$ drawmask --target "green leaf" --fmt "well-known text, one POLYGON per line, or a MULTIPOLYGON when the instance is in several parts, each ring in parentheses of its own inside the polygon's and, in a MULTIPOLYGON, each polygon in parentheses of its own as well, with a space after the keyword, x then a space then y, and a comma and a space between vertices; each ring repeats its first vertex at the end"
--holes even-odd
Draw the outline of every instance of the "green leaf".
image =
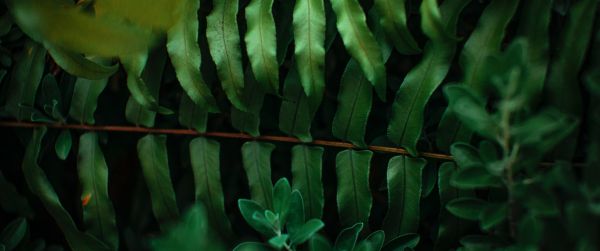
POLYGON ((374 6, 380 15, 379 19, 379 23, 383 28, 387 36, 399 53, 407 55, 417 54, 421 52, 421 51, 417 43, 414 39, 409 30, 407 24, 407 15, 405 7, 406 4, 404 0, 397 1, 389 0, 374 0, 374 6))
POLYGON ((528 65, 528 80, 522 84, 530 85, 528 89, 532 90, 528 95, 536 100, 530 103, 536 104, 543 89, 548 69, 549 53, 549 26, 552 15, 552 1, 538 0, 524 1, 521 9, 523 10, 519 19, 519 24, 516 35, 524 37, 526 41, 525 45, 526 47, 528 65), (535 15, 529 15, 525 13, 538 13, 535 15))
POLYGON ((287 223, 286 227, 289 234, 293 235, 302 227, 305 222, 304 202, 301 194, 298 190, 294 189, 291 194, 289 208, 287 218, 287 223))
POLYGON ((478 151, 474 147, 469 144, 461 142, 457 142, 452 145, 450 151, 457 165, 461 168, 476 165, 482 165, 484 164, 480 156, 478 151))
POLYGON ((467 87, 458 85, 449 85, 444 88, 444 93, 449 101, 448 111, 452 111, 455 116, 459 119, 464 126, 484 137, 494 141, 499 130, 498 122, 496 118, 491 116, 485 109, 485 101, 478 96, 472 90, 467 87))
POLYGON ((480 218, 481 228, 486 231, 490 231, 494 227, 500 224, 506 219, 509 212, 508 210, 508 206, 505 202, 500 204, 489 204, 479 216, 480 218))
POLYGON ((400 250, 413 249, 417 246, 420 240, 420 236, 418 234, 412 233, 408 233, 399 236, 390 240, 382 249, 382 251, 400 250))
POLYGON ((93 16, 80 10, 76 5, 63 2, 49 1, 19 0, 20 1, 9 0, 7 4, 14 20, 25 33, 34 40, 45 45, 62 48, 71 52, 106 57, 113 57, 138 54, 148 50, 155 43, 156 37, 149 29, 144 29, 115 18, 93 16))
POLYGON ((201 54, 198 42, 199 25, 197 12, 200 7, 200 1, 190 0, 183 0, 181 4, 183 5, 180 15, 174 25, 167 31, 167 50, 172 63, 181 86, 194 103, 201 106, 205 110, 209 112, 218 112, 219 110, 208 86, 204 81, 200 70, 201 60, 201 54))
POLYGON ((247 29, 244 40, 245 40, 247 54, 257 83, 262 87, 265 92, 278 95, 279 89, 279 77, 277 55, 276 28, 271 9, 273 4, 273 0, 251 0, 245 10, 247 29))
POLYGON ((273 144, 252 141, 254 142, 246 142, 242 147, 242 153, 243 165, 247 176, 250 189, 251 198, 262 206, 268 209, 273 209, 273 200, 272 196, 273 192, 273 187, 271 181, 271 164, 270 162, 271 154, 275 147, 273 144))
POLYGON ((482 200, 474 198, 463 197, 461 198, 453 199, 447 203, 445 207, 448 211, 457 216, 464 219, 473 220, 478 220, 480 215, 486 206, 486 202, 482 200))
POLYGON ((503 186, 502 180, 500 178, 489 173, 485 167, 480 165, 476 165, 472 166, 462 167, 454 173, 451 177, 450 183, 451 185, 460 189, 476 189, 493 187, 502 188, 503 186))
POLYGON ((67 158, 72 146, 72 139, 70 131, 67 129, 63 129, 60 133, 55 143, 55 151, 57 155, 61 160, 65 160, 67 158))
POLYGON ((267 251, 271 250, 268 246, 261 243, 253 242, 245 242, 236 246, 233 250, 236 251, 267 251))
POLYGON ((12 69, 10 81, 8 87, 8 91, 5 110, 18 120, 26 120, 30 118, 30 114, 21 105, 30 106, 34 105, 37 90, 43 75, 46 52, 44 48, 35 42, 27 41, 24 46, 23 52, 18 55, 15 65, 12 69))
POLYGON ((290 184, 286 178, 281 178, 275 183, 273 190, 273 208, 275 213, 279 214, 282 224, 284 223, 287 215, 290 204, 291 194, 292 190, 290 184))
POLYGON ((286 234, 281 234, 283 235, 275 236, 268 240, 268 243, 273 247, 279 250, 284 247, 288 239, 288 235, 286 234))
POLYGON ((202 250, 225 250, 221 244, 216 239, 212 238, 210 229, 207 223, 209 217, 200 203, 195 204, 183 214, 181 221, 176 225, 169 229, 161 236, 150 241, 150 245, 152 249, 157 251, 162 250, 179 250, 183 251, 202 250))
POLYGON ((350 251, 354 249, 359 234, 363 228, 363 223, 359 222, 350 227, 343 229, 339 234, 336 239, 334 247, 334 250, 339 251, 350 251))
POLYGON ((358 1, 354 0, 330 0, 336 16, 337 24, 336 22, 337 29, 348 52, 359 64, 365 76, 374 87, 379 98, 384 101, 386 100, 386 72, 381 50, 375 38, 369 29, 366 22, 366 17, 358 1))
POLYGON ((344 226, 348 226, 357 222, 367 222, 369 217, 372 204, 372 197, 369 185, 369 174, 370 162, 372 155, 372 151, 365 151, 345 150, 338 153, 336 157, 336 171, 338 179, 337 196, 337 203, 340 222, 344 226))
POLYGON ((283 95, 284 95, 280 109, 279 118, 279 129, 288 135, 293 136, 299 139, 303 142, 311 142, 312 138, 310 131, 311 125, 316 112, 323 98, 323 94, 314 93, 314 95, 308 96, 304 93, 294 62, 285 79, 283 95))
POLYGON ((208 42, 211 56, 216 66, 221 85, 227 96, 235 108, 245 111, 247 105, 243 103, 242 95, 242 91, 244 87, 244 75, 241 58, 240 37, 238 29, 237 18, 239 0, 227 1, 213 0, 213 8, 211 12, 207 17, 207 26, 206 35, 208 42))
POLYGON ((74 88, 69 111, 70 117, 82 124, 95 124, 94 112, 96 111, 98 99, 102 92, 108 84, 108 78, 97 80, 91 80, 83 78, 77 78, 74 88))
POLYGON ((177 206, 175 194, 170 175, 167 151, 166 138, 165 134, 159 136, 150 134, 138 140, 137 148, 138 156, 141 166, 143 175, 149 190, 151 199, 153 212, 156 219, 163 229, 166 229, 167 222, 178 218, 179 214, 179 210, 177 206))
POLYGON ((425 109, 430 97, 446 77, 455 54, 457 42, 451 36, 455 34, 459 15, 470 0, 445 1, 440 11, 434 1, 422 1, 421 13, 427 12, 431 14, 422 14, 422 28, 431 41, 426 45, 423 59, 406 76, 396 94, 392 107, 392 111, 387 133, 389 139, 396 144, 406 148, 413 156, 417 155, 417 143, 420 138, 423 129, 425 109), (425 24, 442 22, 441 30, 429 30, 425 24))
POLYGON ((108 193, 108 168, 103 154, 98 142, 98 136, 93 131, 80 136, 77 163, 79 178, 81 185, 81 198, 83 217, 83 221, 88 232, 114 249, 118 249, 119 245, 119 232, 117 228, 114 209, 108 193))
POLYGON ((27 231, 28 224, 25 218, 17 218, 9 223, 2 231, 0 234, 0 241, 4 246, 5 250, 13 250, 24 238, 27 231))
POLYGON ((20 194, 14 184, 10 183, 4 176, 4 175, 0 170, 0 197, 5 199, 0 200, 0 206, 2 210, 8 213, 16 214, 21 216, 29 218, 33 216, 33 211, 26 197, 20 194))
POLYGON ((577 119, 553 108, 547 108, 532 116, 523 122, 515 125, 511 127, 511 134, 514 141, 523 146, 531 149, 541 156, 545 154, 575 131, 579 124, 577 119))
POLYGON ((299 190, 302 196, 304 202, 306 218, 321 218, 323 213, 324 201, 324 192, 322 178, 322 161, 324 148, 320 147, 312 147, 304 145, 297 145, 292 148, 292 170, 293 182, 292 187, 299 190))
POLYGON ((45 173, 37 163, 43 138, 46 132, 46 127, 35 128, 30 142, 28 143, 22 167, 23 173, 26 181, 33 194, 37 196, 41 201, 44 207, 55 221, 63 233, 71 249, 75 251, 106 251, 111 250, 105 244, 88 234, 83 233, 78 230, 75 223, 67 211, 61 204, 58 196, 45 173))
POLYGON ((106 66, 84 57, 83 55, 66 50, 59 47, 47 46, 48 52, 57 64, 67 72, 72 75, 92 80, 98 80, 110 77, 112 75, 118 70, 118 63, 110 66, 106 66))
POLYGON ((318 234, 315 234, 308 242, 308 250, 313 251, 329 251, 333 250, 332 246, 326 238, 318 234))
POLYGON ((374 232, 373 232, 363 240, 363 242, 367 242, 371 244, 372 248, 372 250, 378 251, 381 250, 384 244, 385 236, 385 234, 383 230, 378 230, 374 232))
POLYGON ((242 99, 244 104, 246 104, 246 111, 242 111, 234 107, 231 108, 231 118, 232 126, 238 130, 249 134, 252 136, 256 137, 260 135, 259 129, 260 121, 260 112, 262 108, 265 95, 265 92, 260 87, 254 78, 253 74, 249 67, 245 70, 245 84, 242 93, 242 99))
POLYGON ((453 215, 445 209, 447 204, 451 201, 457 198, 475 196, 472 190, 459 189, 450 185, 451 178, 456 171, 459 170, 455 164, 451 162, 445 162, 440 165, 438 173, 438 188, 441 208, 439 217, 440 221, 434 248, 436 250, 447 250, 456 246, 457 240, 462 236, 470 229, 472 224, 453 215))
POLYGON ((191 141, 189 145, 189 149, 192 171, 194 175, 195 189, 195 195, 196 201, 201 201, 206 209, 208 218, 214 228, 218 230, 223 236, 231 235, 231 227, 224 206, 224 197, 221 180, 219 155, 220 153, 220 144, 216 141, 207 139, 202 137, 198 137, 191 141))
MULTIPOLYGON (((153 123, 153 117, 155 116, 154 112, 160 112, 164 114, 169 114, 173 112, 158 105, 157 96, 152 93, 152 87, 148 86, 142 77, 143 72, 148 59, 148 54, 141 54, 125 58, 121 58, 121 61, 127 74, 127 86, 133 99, 131 102, 135 101, 140 106, 148 110, 153 112, 146 116, 149 118, 144 119, 145 123, 153 123)), ((128 110, 132 111, 135 110, 131 108, 126 110, 126 117, 128 110)))
POLYGON ((266 237, 270 237, 275 235, 274 230, 268 225, 261 221, 256 220, 253 216, 256 214, 262 214, 265 210, 261 205, 254 201, 245 199, 238 199, 238 207, 243 217, 248 224, 254 229, 266 237))
MULTIPOLYGON (((575 3, 570 7, 568 15, 555 50, 552 63, 551 63, 546 84, 544 86, 544 100, 546 105, 553 106, 563 113, 579 118, 583 115, 583 104, 580 87, 579 73, 586 57, 586 54, 592 32, 598 1, 590 0, 582 0, 575 3)), ((554 159, 570 160, 573 156, 575 152, 577 144, 577 137, 579 129, 577 128, 564 140, 553 151, 552 155, 554 159)))
POLYGON ((199 105, 195 104, 187 95, 182 95, 180 102, 178 114, 178 120, 181 125, 194 130, 201 133, 206 131, 207 122, 208 118, 208 112, 199 105))
POLYGON ((316 219, 312 219, 308 221, 298 229, 295 233, 290 236, 290 245, 298 245, 303 243, 307 241, 321 229, 324 227, 324 223, 320 220, 316 219))
POLYGON ((365 76, 360 69, 358 63, 354 60, 350 60, 347 65, 342 76, 338 98, 338 106, 332 124, 332 132, 333 136, 339 139, 349 141, 355 145, 362 147, 367 147, 364 138, 368 119, 372 104, 372 87, 368 82, 365 76))
POLYGON ((404 234, 417 232, 419 226, 420 212, 420 204, 422 181, 422 173, 427 161, 423 159, 418 159, 405 156, 395 156, 389 162, 387 172, 388 206, 387 213, 383 223, 383 228, 387 234, 388 241, 396 237, 404 234))
MULTIPOLYGON (((469 37, 464 46, 459 60, 460 64, 464 71, 464 85, 472 88, 477 93, 482 93, 486 84, 489 82, 484 79, 488 77, 482 66, 488 57, 499 52, 505 35, 505 30, 516 11, 519 0, 492 0, 484 10, 475 29, 469 37)), ((449 107, 444 114, 441 120, 438 129, 439 133, 436 142, 437 146, 444 151, 448 151, 451 144, 458 141, 468 141, 472 135, 471 128, 464 128, 472 123, 471 122, 461 121, 451 112, 453 108, 449 107)))
POLYGON ((313 95, 322 95, 325 84, 325 74, 324 70, 325 56, 325 47, 324 49, 326 24, 325 11, 323 0, 297 0, 295 6, 293 16, 295 56, 295 61, 298 68, 299 75, 305 94, 309 97, 313 95))
POLYGON ((489 235, 490 236, 482 235, 469 235, 460 239, 460 243, 468 250, 493 250, 501 246, 505 245, 504 241, 499 239, 498 237, 489 235))
MULTIPOLYGON (((151 95, 147 97, 140 97, 134 92, 130 92, 132 96, 128 99, 125 111, 125 116, 127 121, 136 125, 141 125, 147 127, 153 127, 154 125, 158 104, 156 100, 158 99, 162 76, 166 62, 166 54, 164 50, 155 50, 151 54, 143 56, 144 62, 138 62, 140 65, 133 65, 131 66, 140 67, 133 72, 128 71, 127 84, 131 91, 130 83, 133 86, 140 86, 140 91, 149 92, 142 95, 151 95), (145 105, 139 99, 141 98, 150 102, 145 105), (146 105, 151 104, 149 107, 146 105)), ((127 63, 124 63, 125 69, 128 70, 127 63)))
POLYGON ((176 17, 178 17, 184 7, 183 1, 173 2, 169 0, 155 0, 150 4, 143 0, 130 0, 126 1, 114 0, 96 0, 94 3, 95 14, 99 16, 116 17, 122 18, 139 26, 164 31, 173 25, 176 17))

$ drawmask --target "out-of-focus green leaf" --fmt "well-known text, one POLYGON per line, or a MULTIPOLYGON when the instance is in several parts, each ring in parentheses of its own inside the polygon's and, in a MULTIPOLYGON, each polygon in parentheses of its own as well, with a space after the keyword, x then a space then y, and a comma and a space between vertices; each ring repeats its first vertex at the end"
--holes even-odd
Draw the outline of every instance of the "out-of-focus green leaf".
POLYGON ((457 142, 452 145, 450 151, 456 163, 459 167, 466 167, 476 165, 484 165, 478 151, 474 147, 469 144, 461 142, 457 142))
POLYGON ((98 143, 98 136, 93 131, 80 136, 79 145, 79 149, 77 161, 79 179, 82 187, 81 194, 81 199, 84 223, 88 232, 115 250, 119 248, 119 232, 117 228, 115 214, 108 192, 108 170, 104 155, 98 143))
POLYGON ((479 165, 470 166, 462 167, 454 173, 451 177, 450 183, 451 185, 460 189, 474 189, 494 187, 504 187, 501 179, 489 173, 484 166, 479 165))
POLYGON ((325 47, 324 49, 326 23, 325 12, 323 0, 297 0, 295 6, 293 16, 295 56, 295 61, 298 68, 299 77, 305 94, 309 97, 313 95, 322 95, 325 84, 325 74, 324 70, 325 56, 325 47))
POLYGON ((172 63, 175 69, 177 77, 182 87, 190 98, 203 109, 209 112, 218 112, 219 110, 208 86, 204 81, 200 70, 201 60, 201 54, 198 42, 199 25, 197 12, 200 7, 200 1, 190 0, 181 0, 181 11, 176 22, 167 32, 167 50, 172 63))
POLYGON ((252 72, 248 67, 245 72, 245 81, 244 88, 242 92, 242 99, 244 104, 246 104, 246 111, 242 111, 234 107, 231 108, 231 116, 232 126, 238 130, 249 134, 255 137, 260 135, 259 129, 260 121, 260 112, 262 108, 265 95, 265 93, 255 80, 252 72))
POLYGON ((486 206, 486 202, 482 200, 474 198, 468 198, 465 197, 461 198, 454 199, 448 202, 445 207, 448 211, 457 216, 464 219, 473 220, 479 220, 479 216, 483 211, 486 206))
POLYGON ((149 190, 151 199, 153 212, 156 219, 163 229, 166 229, 168 221, 176 219, 179 215, 179 210, 177 206, 175 194, 170 175, 166 142, 167 138, 164 134, 159 136, 150 134, 138 140, 137 148, 138 156, 141 166, 143 175, 149 190))
POLYGON ((213 8, 209 16, 207 16, 207 29, 206 34, 212 58, 216 66, 221 85, 234 107, 245 112, 247 104, 243 103, 244 75, 241 58, 240 39, 237 21, 237 17, 239 1, 237 0, 229 1, 213 0, 213 8))
POLYGON ((366 23, 366 16, 358 1, 354 0, 330 0, 336 16, 337 24, 337 29, 348 52, 357 62, 360 66, 365 76, 374 87, 379 98, 384 101, 386 100, 386 72, 381 50, 378 44, 366 23))
MULTIPOLYGON (((586 52, 589 44, 597 8, 598 1, 590 0, 584 0, 576 2, 570 7, 566 22, 560 36, 555 55, 549 69, 548 79, 544 87, 544 104, 555 107, 560 111, 566 114, 579 118, 583 116, 583 103, 579 86, 579 73, 586 56, 586 52)), ((575 153, 579 130, 578 126, 569 136, 559 144, 560 146, 554 149, 552 153, 552 159, 570 160, 575 153)))
POLYGON ((80 10, 73 4, 66 1, 60 1, 9 0, 7 4, 14 20, 25 33, 34 40, 45 45, 62 48, 72 52, 105 57, 118 57, 142 53, 150 48, 155 43, 155 36, 149 29, 145 29, 114 18, 92 16, 80 10))
POLYGON ((55 221, 63 233, 71 249, 75 251, 107 251, 112 250, 91 235, 80 232, 68 212, 61 204, 58 196, 43 170, 39 167, 37 163, 43 138, 46 132, 46 128, 42 127, 34 129, 32 138, 27 147, 22 167, 25 179, 32 192, 40 199, 45 208, 55 221))
POLYGON ((173 25, 182 10, 185 1, 155 0, 150 4, 143 0, 130 0, 126 1, 114 0, 96 0, 93 5, 96 15, 100 16, 115 17, 121 18, 140 26, 165 31, 173 25))
POLYGON ((33 216, 33 211, 26 197, 25 197, 18 192, 14 184, 10 183, 4 176, 4 175, 0 170, 0 197, 3 198, 0 202, 0 206, 2 210, 6 212, 20 215, 28 218, 33 216))
POLYGON ((233 250, 236 251, 268 251, 272 249, 268 246, 264 244, 256 242, 245 242, 236 246, 233 250))
POLYGON ((501 223, 507 218, 508 212, 508 208, 506 203, 499 204, 492 204, 488 205, 480 215, 481 229, 488 231, 501 223))
POLYGON ((421 51, 417 43, 414 39, 409 30, 407 24, 407 13, 405 6, 406 4, 404 0, 397 1, 389 0, 374 0, 374 5, 380 15, 379 22, 385 31, 387 36, 391 41, 398 52, 409 55, 421 53, 421 51))
POLYGON ((372 204, 372 197, 369 185, 369 175, 370 163, 372 155, 372 151, 366 151, 345 150, 338 153, 336 159, 336 171, 338 179, 337 196, 337 203, 340 221, 343 226, 349 226, 358 222, 368 222, 369 217, 372 204))
POLYGON ((170 250, 186 251, 201 250, 225 250, 219 240, 214 238, 208 224, 209 218, 201 204, 196 203, 184 213, 180 222, 176 225, 169 229, 161 236, 150 241, 150 245, 152 249, 157 251, 170 250))
POLYGON ((454 1, 444 1, 444 5, 438 9, 436 1, 423 1, 421 5, 422 28, 424 32, 431 40, 425 47, 424 56, 420 63, 408 73, 397 92, 392 108, 390 122, 388 126, 387 135, 392 142, 406 148, 413 156, 417 155, 417 143, 423 130, 425 107, 430 97, 445 78, 450 68, 456 49, 457 42, 454 38, 456 32, 459 15, 470 0, 456 0, 454 1), (441 26, 440 30, 427 26, 439 22, 441 26))
POLYGON ((319 94, 315 92, 310 96, 306 96, 303 90, 295 64, 294 62, 285 80, 283 94, 284 95, 280 109, 279 118, 279 129, 288 135, 293 136, 299 139, 303 142, 309 142, 313 140, 310 132, 311 125, 316 112, 323 98, 323 93, 319 94))
POLYGON ((388 166, 387 173, 388 203, 388 210, 383 223, 383 228, 387 234, 388 241, 399 236, 404 234, 417 232, 419 226, 420 212, 420 203, 422 184, 422 173, 427 161, 423 159, 418 159, 405 156, 397 156, 390 159, 388 166))
POLYGON ((23 107, 23 105, 32 107, 34 104, 37 90, 43 75, 46 51, 43 47, 36 43, 31 41, 27 41, 24 46, 23 51, 18 57, 18 60, 12 69, 11 78, 9 83, 7 99, 5 108, 8 112, 10 114, 18 120, 27 120, 32 116, 23 107))
POLYGON ((57 64, 67 72, 72 75, 92 80, 98 80, 106 78, 114 74, 118 69, 118 63, 110 66, 106 66, 86 58, 83 55, 76 53, 57 47, 51 46, 47 46, 48 52, 57 64))
POLYGON ((273 188, 271 178, 271 154, 275 147, 273 144, 254 141, 245 143, 242 147, 242 155, 243 165, 247 176, 250 189, 251 198, 262 206, 267 209, 273 209, 273 197, 272 199, 273 188))
POLYGON ((400 250, 413 249, 417 246, 420 240, 420 236, 418 234, 412 233, 408 233, 399 236, 390 240, 386 244, 382 249, 384 251, 400 250))
POLYGON ((434 247, 434 250, 447 250, 450 248, 455 246, 459 238, 465 234, 468 231, 472 224, 455 216, 446 210, 446 205, 452 200, 462 197, 470 197, 474 195, 472 190, 459 189, 450 185, 450 180, 454 173, 458 170, 456 165, 451 162, 446 162, 440 165, 438 173, 438 189, 440 201, 440 212, 439 216, 440 224, 438 228, 437 236, 434 247))
POLYGON ((153 95, 151 87, 148 86, 142 76, 146 64, 148 60, 148 54, 139 54, 129 57, 121 58, 121 61, 127 74, 127 86, 134 101, 136 102, 145 109, 154 112, 147 115, 144 123, 150 123, 149 121, 153 120, 156 111, 162 114, 172 114, 172 111, 166 108, 159 106, 156 95, 153 95))
POLYGON ((444 88, 444 93, 449 101, 449 105, 447 110, 452 112, 461 122, 463 126, 467 127, 471 130, 484 137, 494 141, 499 131, 499 123, 496 118, 487 112, 485 108, 485 101, 483 100, 473 91, 467 87, 459 85, 451 85, 444 88))
POLYGON ((552 1, 540 0, 523 1, 522 12, 519 18, 519 26, 517 30, 518 36, 524 37, 526 41, 526 48, 528 64, 528 81, 521 83, 532 86, 526 89, 531 89, 529 96, 536 100, 530 104, 536 104, 539 99, 537 96, 542 92, 547 73, 549 57, 549 33, 550 31, 549 26, 552 15, 552 1), (530 15, 526 13, 538 13, 535 15, 530 15))
POLYGON ((6 225, 0 234, 0 242, 4 247, 8 251, 12 250, 19 245, 25 236, 28 226, 26 218, 17 218, 6 225))
POLYGON ((317 234, 316 234, 309 240, 308 245, 308 250, 313 251, 329 251, 333 250, 333 248, 330 243, 326 238, 321 235, 317 234))
POLYGON ((72 143, 72 137, 70 131, 67 129, 63 129, 60 133, 55 143, 55 151, 57 155, 61 160, 65 160, 68 156, 71 149, 72 143))
MULTIPOLYGON (((476 28, 471 34, 466 42, 459 58, 459 62, 464 72, 463 84, 472 88, 476 93, 481 94, 489 82, 485 80, 488 76, 483 66, 486 59, 490 56, 500 51, 502 42, 505 35, 505 30, 516 11, 520 0, 493 0, 487 6, 480 17, 476 28)), ((472 134, 472 128, 464 127, 471 125, 471 122, 461 121, 452 113, 452 109, 448 108, 444 114, 439 124, 436 144, 441 150, 448 151, 452 143, 459 141, 468 141, 472 134)))
POLYGON ((339 234, 336 239, 334 247, 334 250, 345 251, 349 251, 353 250, 356 244, 357 240, 359 234, 363 228, 363 223, 359 222, 350 227, 343 229, 339 234))
POLYGON ((315 218, 321 218, 323 213, 324 201, 324 193, 322 177, 322 161, 324 148, 320 147, 312 147, 304 145, 297 145, 292 148, 292 164, 293 188, 297 189, 301 192, 305 208, 306 218, 310 219, 315 218))
POLYGON ((262 87, 265 92, 271 93, 277 95, 279 91, 279 76, 277 54, 276 28, 272 13, 273 0, 251 0, 245 9, 245 13, 247 29, 244 40, 245 40, 247 54, 257 83, 262 87))

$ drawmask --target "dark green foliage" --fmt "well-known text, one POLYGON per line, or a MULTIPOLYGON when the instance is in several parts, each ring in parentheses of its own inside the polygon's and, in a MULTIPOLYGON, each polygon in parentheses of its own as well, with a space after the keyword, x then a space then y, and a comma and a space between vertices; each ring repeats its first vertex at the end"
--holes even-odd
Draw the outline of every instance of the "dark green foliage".
POLYGON ((600 248, 600 24, 598 0, 185 0, 97 0, 91 1, 5 0, 0 7, 0 250, 308 250, 312 251, 447 250, 595 250, 600 248))

